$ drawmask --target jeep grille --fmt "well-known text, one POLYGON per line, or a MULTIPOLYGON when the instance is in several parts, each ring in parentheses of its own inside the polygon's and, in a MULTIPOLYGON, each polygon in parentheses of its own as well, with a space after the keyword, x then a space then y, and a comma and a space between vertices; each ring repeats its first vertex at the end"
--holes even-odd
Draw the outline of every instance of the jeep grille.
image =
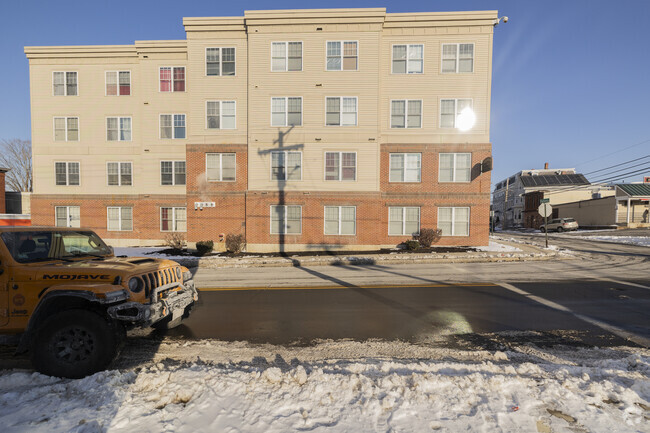
POLYGON ((168 268, 160 270, 141 275, 141 277, 144 282, 145 296, 148 297, 155 288, 168 284, 181 281, 176 277, 176 273, 174 268, 168 268))

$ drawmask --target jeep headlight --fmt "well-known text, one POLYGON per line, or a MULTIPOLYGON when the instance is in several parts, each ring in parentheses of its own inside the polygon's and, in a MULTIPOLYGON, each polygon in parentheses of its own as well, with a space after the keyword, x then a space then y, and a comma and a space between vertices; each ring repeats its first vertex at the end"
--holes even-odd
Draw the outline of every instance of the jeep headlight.
POLYGON ((128 287, 131 292, 136 293, 140 292, 144 288, 144 284, 142 280, 140 278, 136 277, 132 277, 129 281, 128 283, 128 287))
POLYGON ((178 280, 179 279, 181 278, 181 273, 182 275, 181 269, 180 267, 176 267, 175 269, 175 273, 178 280))
POLYGON ((183 282, 185 282, 192 279, 192 275, 190 271, 188 270, 184 272, 183 273, 183 282))

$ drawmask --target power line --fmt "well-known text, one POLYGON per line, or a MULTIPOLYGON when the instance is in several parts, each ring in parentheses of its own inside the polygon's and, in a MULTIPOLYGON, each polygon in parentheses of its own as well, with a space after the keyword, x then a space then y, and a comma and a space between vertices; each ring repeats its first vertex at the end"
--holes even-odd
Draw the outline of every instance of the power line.
POLYGON ((641 145, 646 143, 650 143, 650 139, 647 139, 640 142, 626 147, 599 157, 583 162, 580 164, 576 165, 576 167, 584 165, 594 161, 596 161, 604 158, 621 152, 641 145))
POLYGON ((633 159, 625 162, 608 167, 603 168, 598 170, 590 171, 592 172, 582 173, 585 175, 591 174, 607 170, 611 168, 617 167, 623 165, 633 162, 641 160, 650 158, 650 154, 642 157, 633 159))

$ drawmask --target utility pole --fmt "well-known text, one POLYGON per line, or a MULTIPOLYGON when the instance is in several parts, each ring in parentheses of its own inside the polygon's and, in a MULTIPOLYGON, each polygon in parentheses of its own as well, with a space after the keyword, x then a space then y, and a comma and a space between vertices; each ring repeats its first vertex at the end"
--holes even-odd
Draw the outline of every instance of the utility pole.
POLYGON ((507 217, 507 207, 509 188, 509 177, 506 181, 506 188, 504 198, 504 202, 503 225, 503 229, 507 228, 506 227, 507 217))

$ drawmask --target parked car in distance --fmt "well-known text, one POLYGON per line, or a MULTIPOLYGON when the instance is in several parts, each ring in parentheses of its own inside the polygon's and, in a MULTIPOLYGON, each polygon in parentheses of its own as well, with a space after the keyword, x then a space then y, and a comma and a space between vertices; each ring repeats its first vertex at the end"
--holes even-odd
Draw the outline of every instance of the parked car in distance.
POLYGON ((555 231, 559 232, 576 230, 580 227, 577 222, 574 218, 559 218, 548 221, 548 225, 541 225, 539 229, 543 232, 550 231, 555 231))

